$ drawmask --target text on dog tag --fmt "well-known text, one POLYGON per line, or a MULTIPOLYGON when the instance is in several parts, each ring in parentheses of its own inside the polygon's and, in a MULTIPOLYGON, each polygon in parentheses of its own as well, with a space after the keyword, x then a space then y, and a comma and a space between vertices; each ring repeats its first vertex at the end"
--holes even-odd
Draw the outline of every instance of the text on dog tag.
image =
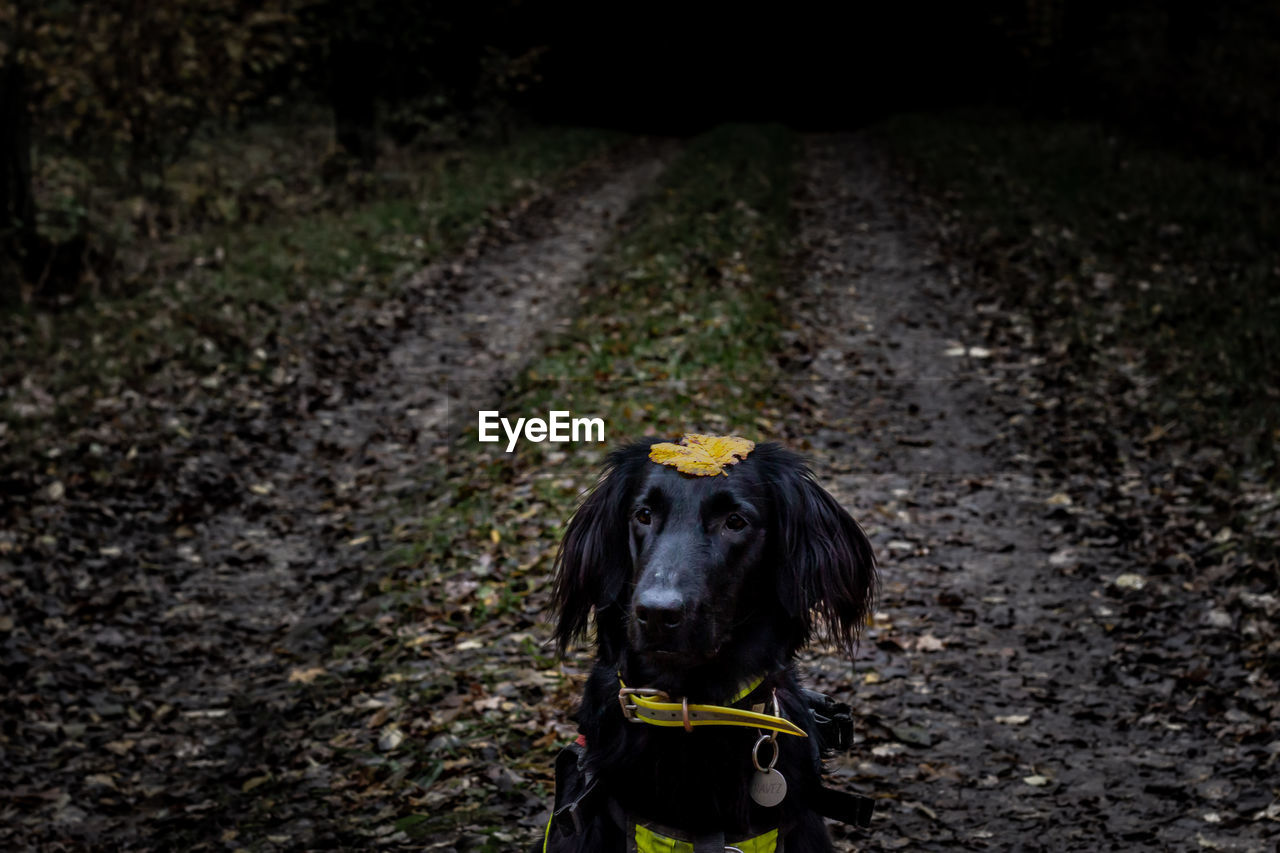
POLYGON ((787 791, 787 784, 785 779, 779 771, 771 768, 764 772, 753 773, 749 791, 752 800, 762 807, 770 807, 778 805, 785 798, 787 791))

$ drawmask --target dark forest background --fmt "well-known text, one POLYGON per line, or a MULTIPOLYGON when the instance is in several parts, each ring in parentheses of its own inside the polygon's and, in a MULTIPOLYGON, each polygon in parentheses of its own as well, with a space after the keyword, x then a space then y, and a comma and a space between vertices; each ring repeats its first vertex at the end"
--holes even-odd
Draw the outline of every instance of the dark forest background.
POLYGON ((609 126, 637 132, 690 134, 728 120, 778 121, 806 129, 852 128, 903 111, 977 105, 1013 107, 1033 116, 1100 118, 1163 144, 1269 168, 1274 163, 1280 122, 1280 3, 1245 0, 1217 4, 1082 0, 965 3, 797 4, 748 14, 712 5, 547 3, 496 0, 462 3, 195 0, 161 3, 119 2, 4 3, 0 8, 0 239, 4 248, 3 293, 7 300, 59 296, 112 278, 120 214, 103 196, 130 197, 152 230, 176 191, 166 184, 166 171, 202 135, 316 104, 331 110, 339 154, 323 163, 328 177, 373 163, 380 139, 438 145, 460 137, 506 134, 514 122, 548 122, 609 126), (59 175, 40 170, 68 151, 59 175))

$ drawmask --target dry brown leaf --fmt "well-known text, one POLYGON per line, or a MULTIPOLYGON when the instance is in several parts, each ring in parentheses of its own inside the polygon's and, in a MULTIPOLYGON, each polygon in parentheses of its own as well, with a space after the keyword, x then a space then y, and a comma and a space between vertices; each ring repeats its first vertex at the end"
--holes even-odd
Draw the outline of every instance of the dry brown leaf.
POLYGON ((291 671, 288 677, 288 682, 293 683, 310 684, 318 677, 326 673, 325 669, 321 667, 311 667, 309 668, 296 668, 291 671))
POLYGON ((945 641, 929 633, 920 636, 915 643, 917 650, 924 652, 934 652, 943 650, 945 647, 945 641))
POLYGON ((247 793, 271 780, 271 774, 265 774, 260 776, 254 777, 247 780, 242 784, 242 793, 247 793))

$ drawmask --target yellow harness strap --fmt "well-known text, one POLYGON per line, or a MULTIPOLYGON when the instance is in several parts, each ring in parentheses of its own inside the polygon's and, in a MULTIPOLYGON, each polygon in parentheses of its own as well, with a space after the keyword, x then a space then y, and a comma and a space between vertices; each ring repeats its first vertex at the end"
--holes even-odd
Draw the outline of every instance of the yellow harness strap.
MULTIPOLYGON (((641 824, 635 823, 633 837, 635 853, 694 853, 694 848, 691 842, 680 840, 663 835, 641 824)), ((778 844, 778 829, 772 829, 760 835, 745 839, 728 841, 727 846, 733 847, 744 853, 779 853, 778 844)), ((542 848, 543 853, 548 853, 550 832, 552 820, 549 818, 545 832, 542 848)))
MULTIPOLYGON (((634 832, 634 853, 694 853, 693 843, 662 835, 637 822, 634 832)), ((726 846, 736 848, 744 853, 775 853, 778 849, 778 829, 773 829, 758 836, 741 840, 726 840, 726 846)))
MULTIPOLYGON (((681 727, 689 730, 698 726, 736 726, 756 728, 802 737, 808 736, 805 731, 783 717, 725 706, 691 703, 686 698, 680 702, 671 702, 666 694, 660 691, 640 688, 627 688, 619 675, 619 701, 625 717, 629 720, 662 727, 681 727)), ((736 702, 745 697, 761 683, 761 678, 740 691, 730 702, 736 702)))

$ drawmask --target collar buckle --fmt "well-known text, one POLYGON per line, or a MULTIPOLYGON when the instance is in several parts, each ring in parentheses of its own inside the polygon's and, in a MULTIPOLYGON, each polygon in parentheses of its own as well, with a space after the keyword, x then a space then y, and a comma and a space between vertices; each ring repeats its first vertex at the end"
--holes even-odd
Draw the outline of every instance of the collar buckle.
POLYGON ((640 696, 664 702, 669 701, 669 695, 664 691, 651 688, 637 688, 621 687, 618 693, 618 699, 624 718, 630 722, 636 723, 645 722, 638 715, 639 706, 634 702, 627 699, 631 696, 640 696))

